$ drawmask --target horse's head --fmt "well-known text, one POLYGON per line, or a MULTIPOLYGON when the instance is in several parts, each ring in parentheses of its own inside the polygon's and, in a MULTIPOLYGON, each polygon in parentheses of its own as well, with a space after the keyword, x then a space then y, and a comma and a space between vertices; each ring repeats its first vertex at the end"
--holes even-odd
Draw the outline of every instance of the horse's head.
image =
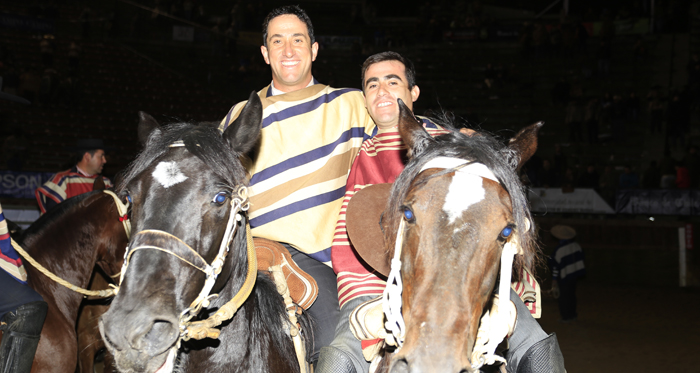
POLYGON ((536 135, 542 124, 538 123, 522 130, 506 146, 487 134, 466 135, 456 132, 432 138, 402 103, 399 130, 412 158, 406 168, 394 184, 385 213, 390 229, 385 229, 388 254, 392 256, 395 248, 400 251, 401 268, 400 273, 403 283, 402 312, 405 323, 405 337, 403 345, 393 357, 392 372, 471 372, 472 368, 471 356, 481 316, 490 305, 498 276, 502 251, 508 240, 519 240, 522 250, 516 259, 516 267, 531 265, 534 257, 534 229, 517 173, 520 167, 534 153, 537 144, 536 135))
POLYGON ((238 215, 246 206, 246 172, 238 157, 252 149, 258 138, 261 124, 262 107, 258 96, 253 93, 238 119, 221 134, 215 126, 206 124, 195 125, 180 123, 161 128, 153 118, 144 113, 140 113, 139 134, 144 150, 125 173, 118 192, 132 203, 131 219, 133 235, 128 248, 119 291, 109 310, 102 318, 100 328, 107 346, 114 355, 118 370, 133 372, 153 372, 171 361, 180 342, 182 317, 194 317, 201 307, 207 307, 210 290, 217 292, 226 284, 235 283, 246 270, 245 249, 242 257, 236 252, 226 256, 229 247, 240 247, 245 241, 245 235, 231 233, 242 224, 238 215))

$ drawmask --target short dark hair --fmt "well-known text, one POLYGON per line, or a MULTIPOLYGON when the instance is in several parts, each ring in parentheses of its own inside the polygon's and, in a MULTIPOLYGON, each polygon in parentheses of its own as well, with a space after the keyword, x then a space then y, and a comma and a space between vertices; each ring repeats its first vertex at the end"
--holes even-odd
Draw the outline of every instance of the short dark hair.
POLYGON ((306 24, 311 44, 316 42, 312 23, 306 12, 297 5, 292 5, 290 6, 284 6, 273 9, 265 18, 262 25, 263 41, 263 45, 267 48, 268 25, 275 18, 282 15, 294 15, 301 21, 306 24))
POLYGON ((381 62, 388 61, 397 61, 402 63, 405 67, 405 74, 408 81, 409 89, 412 89, 416 84, 416 74, 414 65, 411 60, 396 52, 391 51, 387 51, 372 55, 366 59, 362 66, 361 83, 362 90, 364 91, 365 79, 365 73, 371 65, 381 62))
POLYGON ((83 158, 85 153, 91 154, 90 155, 91 159, 99 149, 94 149, 86 150, 82 149, 84 150, 79 150, 74 153, 75 155, 75 163, 79 163, 83 158))

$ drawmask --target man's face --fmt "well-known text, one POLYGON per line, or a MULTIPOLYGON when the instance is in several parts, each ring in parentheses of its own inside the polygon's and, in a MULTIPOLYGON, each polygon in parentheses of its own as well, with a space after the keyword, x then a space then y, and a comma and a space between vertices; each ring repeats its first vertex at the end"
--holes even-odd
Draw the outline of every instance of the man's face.
POLYGON ((90 153, 85 153, 88 158, 88 163, 86 172, 90 173, 92 175, 101 173, 104 165, 107 162, 104 151, 101 148, 95 151, 94 155, 90 156, 90 153))
POLYGON ((410 89, 408 81, 405 74, 405 66, 400 61, 393 60, 379 62, 369 66, 365 72, 364 85, 363 89, 365 97, 365 105, 377 126, 381 129, 386 129, 398 125, 399 108, 397 102, 398 97, 402 99, 408 108, 412 110, 412 103, 416 101, 420 93, 420 91, 417 85, 410 89))
POLYGON ((311 71, 312 63, 316 58, 318 50, 318 43, 311 44, 306 25, 296 15, 281 15, 271 20, 268 25, 267 47, 261 45, 261 51, 265 62, 271 66, 274 86, 284 92, 289 92, 304 88, 308 85, 312 77, 311 71))

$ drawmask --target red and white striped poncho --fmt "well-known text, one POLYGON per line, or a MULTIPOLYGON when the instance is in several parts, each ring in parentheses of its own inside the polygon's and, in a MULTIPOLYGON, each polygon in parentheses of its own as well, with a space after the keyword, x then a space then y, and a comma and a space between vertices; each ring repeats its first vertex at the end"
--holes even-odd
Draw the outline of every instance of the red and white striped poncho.
MULTIPOLYGON (((371 269, 363 263, 349 241, 347 235, 345 217, 346 209, 349 201, 356 192, 367 186, 382 183, 393 183, 398 176, 404 169, 406 160, 406 148, 403 143, 397 128, 381 130, 373 137, 364 141, 360 151, 352 166, 348 179, 346 190, 335 231, 331 252, 332 265, 337 277, 339 303, 341 307, 350 300, 360 296, 371 296, 375 297, 381 295, 386 285, 385 281, 373 274, 371 269)), ((423 126, 431 135, 435 136, 450 132, 423 118, 423 126)))

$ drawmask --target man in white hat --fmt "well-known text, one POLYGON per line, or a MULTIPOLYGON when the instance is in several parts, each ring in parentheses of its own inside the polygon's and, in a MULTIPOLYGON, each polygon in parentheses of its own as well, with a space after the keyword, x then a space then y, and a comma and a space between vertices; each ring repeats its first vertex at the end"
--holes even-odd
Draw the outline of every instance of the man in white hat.
POLYGON ((552 287, 551 291, 554 297, 558 299, 561 318, 561 322, 571 322, 577 320, 576 301, 576 288, 577 280, 585 275, 584 254, 580 245, 575 241, 576 233, 575 229, 569 226, 563 225, 557 225, 551 228, 551 235, 560 241, 550 258, 550 264, 552 271, 552 287))

